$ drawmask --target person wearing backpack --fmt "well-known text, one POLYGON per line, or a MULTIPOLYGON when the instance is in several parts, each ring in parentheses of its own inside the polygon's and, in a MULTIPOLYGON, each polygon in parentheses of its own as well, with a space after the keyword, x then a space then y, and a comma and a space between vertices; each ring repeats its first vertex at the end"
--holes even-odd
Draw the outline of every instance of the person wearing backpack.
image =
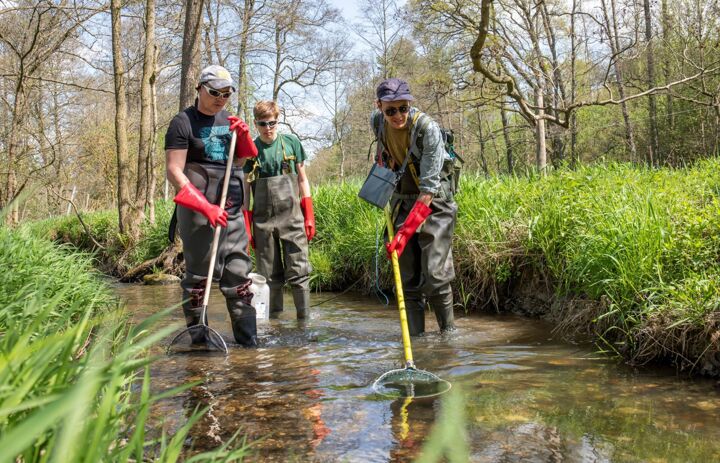
POLYGON ((254 140, 258 150, 258 157, 245 164, 244 170, 246 174, 244 211, 252 245, 255 250, 257 272, 266 277, 270 288, 269 309, 271 317, 276 317, 283 309, 283 286, 287 283, 291 288, 297 319, 308 318, 310 292, 309 283, 311 267, 309 260, 309 243, 315 235, 315 220, 310 188, 304 166, 306 156, 300 140, 293 135, 278 133, 279 106, 273 101, 259 101, 253 109, 255 124, 260 135, 254 140), (250 210, 250 193, 252 193, 253 205, 250 210))
POLYGON ((391 214, 396 233, 392 241, 385 244, 389 256, 393 250, 398 253, 409 331, 413 337, 425 332, 425 309, 428 304, 434 312, 441 332, 455 331, 451 282, 455 279, 452 251, 452 241, 456 220, 457 206, 454 200, 455 188, 453 159, 447 151, 439 124, 410 104, 414 100, 406 81, 396 78, 381 81, 376 90, 376 107, 371 116, 371 125, 378 143, 378 161, 401 173, 390 202, 391 214))

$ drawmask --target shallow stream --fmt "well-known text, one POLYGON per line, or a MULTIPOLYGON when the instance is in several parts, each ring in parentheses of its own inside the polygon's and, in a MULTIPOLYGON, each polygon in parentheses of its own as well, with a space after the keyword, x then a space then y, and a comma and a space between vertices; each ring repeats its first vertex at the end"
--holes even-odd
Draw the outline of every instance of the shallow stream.
MULTIPOLYGON (((645 369, 639 371, 596 355, 591 346, 576 346, 554 338, 550 326, 541 321, 513 316, 469 316, 456 319, 459 330, 451 336, 439 336, 433 315, 427 314, 428 335, 412 339, 416 365, 452 382, 452 393, 459 393, 464 407, 452 421, 458 429, 465 427, 471 462, 531 462, 720 461, 720 391, 713 380, 678 378, 672 370, 645 369)), ((153 415, 170 434, 198 408, 210 407, 209 412, 191 431, 193 451, 212 448, 238 432, 253 442, 254 462, 409 462, 420 453, 443 406, 442 398, 392 400, 375 394, 371 385, 383 372, 402 366, 402 350, 396 306, 384 306, 377 299, 344 295, 313 309, 310 321, 297 322, 289 295, 285 302, 286 309, 280 318, 259 324, 261 348, 246 349, 231 345, 229 356, 163 355, 163 345, 156 348, 161 357, 152 367, 153 390, 160 391, 197 379, 203 383, 158 404, 153 415)), ((180 301, 179 288, 164 286, 119 285, 117 291, 137 320, 180 301)), ((217 291, 211 296, 210 325, 231 341, 230 325, 222 296, 217 291)), ((330 298, 333 294, 313 294, 313 303, 330 298)), ((182 322, 180 308, 167 322, 182 322)), ((459 430, 449 437, 463 443, 459 430)))

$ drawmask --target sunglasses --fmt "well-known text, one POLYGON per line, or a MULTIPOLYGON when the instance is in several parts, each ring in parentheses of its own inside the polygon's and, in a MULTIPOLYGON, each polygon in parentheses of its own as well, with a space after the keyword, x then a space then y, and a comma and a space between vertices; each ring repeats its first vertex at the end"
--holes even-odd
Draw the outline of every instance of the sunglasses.
POLYGON ((255 121, 256 124, 260 127, 274 127, 277 125, 277 121, 276 120, 273 120, 269 121, 255 121))
POLYGON ((207 90, 208 94, 216 98, 228 99, 231 95, 233 91, 222 92, 211 88, 205 85, 202 86, 207 90))
POLYGON ((410 108, 408 105, 401 105, 403 106, 396 107, 392 107, 388 108, 383 111, 386 116, 391 117, 392 117, 396 115, 398 111, 402 114, 408 113, 410 108))

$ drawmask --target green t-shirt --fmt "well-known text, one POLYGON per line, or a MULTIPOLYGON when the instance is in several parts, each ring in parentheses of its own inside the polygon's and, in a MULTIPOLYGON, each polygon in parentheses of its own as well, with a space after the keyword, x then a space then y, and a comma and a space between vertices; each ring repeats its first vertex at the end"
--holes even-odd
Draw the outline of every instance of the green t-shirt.
POLYGON ((258 151, 258 156, 255 161, 250 160, 244 165, 244 170, 247 174, 252 171, 257 163, 256 177, 261 178, 277 176, 286 173, 292 173, 297 174, 296 164, 300 164, 304 163, 306 156, 303 148, 298 138, 292 135, 284 134, 279 134, 272 144, 266 144, 258 136, 254 141, 258 151), (285 163, 286 171, 283 171, 283 163, 285 163))

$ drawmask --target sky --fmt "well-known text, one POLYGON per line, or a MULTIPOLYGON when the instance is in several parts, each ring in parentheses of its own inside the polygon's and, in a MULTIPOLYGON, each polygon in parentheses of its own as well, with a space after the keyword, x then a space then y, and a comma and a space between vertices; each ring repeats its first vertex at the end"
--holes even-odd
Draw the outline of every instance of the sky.
POLYGON ((360 10, 357 7, 357 1, 345 0, 329 0, 329 3, 336 8, 340 9, 345 19, 349 21, 354 21, 360 10))

